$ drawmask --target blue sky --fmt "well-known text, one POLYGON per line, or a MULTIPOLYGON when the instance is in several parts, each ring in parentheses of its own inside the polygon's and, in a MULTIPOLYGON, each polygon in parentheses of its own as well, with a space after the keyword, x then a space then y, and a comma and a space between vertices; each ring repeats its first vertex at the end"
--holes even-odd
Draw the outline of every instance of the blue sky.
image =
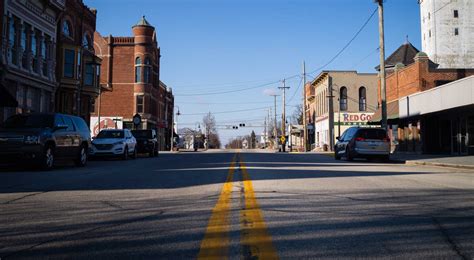
MULTIPOLYGON (((253 130, 260 134, 267 107, 273 107, 273 98, 266 95, 270 91, 280 92, 276 89, 281 83, 267 84, 301 73, 302 63, 304 59, 309 73, 327 62, 348 42, 376 8, 372 0, 210 0, 83 0, 87 5, 98 9, 97 29, 102 35, 131 36, 131 26, 137 22, 142 15, 156 28, 162 55, 161 66, 161 80, 173 89, 177 106, 183 115, 179 117, 179 126, 194 128, 202 119, 202 115, 185 115, 199 113, 214 112, 218 125, 234 125, 245 122, 247 127, 236 130, 218 130, 224 144, 232 137, 249 134, 253 130), (245 88, 253 88, 249 90, 217 95, 206 95, 210 93, 238 90, 245 88), (215 113, 234 110, 250 110, 236 113, 215 113)), ((386 0, 385 7, 386 56, 405 42, 407 34, 413 46, 421 49, 419 7, 416 0, 386 0)), ((356 70, 360 72, 375 72, 374 68, 378 63, 378 27, 376 14, 351 45, 333 62, 323 69, 346 70, 356 70)), ((288 106, 287 115, 291 115, 295 105, 302 103, 301 77, 296 77, 287 81, 290 88, 287 93, 288 106)), ((278 114, 281 114, 281 100, 278 100, 278 114)))

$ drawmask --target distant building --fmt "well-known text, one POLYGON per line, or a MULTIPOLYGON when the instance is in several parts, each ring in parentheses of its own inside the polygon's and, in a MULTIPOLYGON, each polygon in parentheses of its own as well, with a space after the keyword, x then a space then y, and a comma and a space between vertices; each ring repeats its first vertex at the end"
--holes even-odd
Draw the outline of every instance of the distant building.
POLYGON ((99 93, 99 87, 98 68, 101 61, 95 54, 94 37, 94 33, 96 29, 96 17, 97 11, 88 7, 83 4, 82 0, 66 0, 65 8, 58 25, 57 42, 57 56, 56 78, 58 82, 58 87, 55 97, 55 111, 61 113, 79 115, 89 124, 90 120, 90 115, 93 111, 94 107, 94 103, 99 93))
POLYGON ((376 73, 359 73, 355 71, 323 71, 310 83, 314 89, 315 121, 315 149, 327 149, 332 150, 337 136, 339 136, 349 127, 355 125, 366 125, 371 118, 377 108, 377 85, 378 79, 376 73))
POLYGON ((474 68, 474 21, 473 17, 474 11, 474 1, 470 0, 419 0, 421 24, 422 51, 426 53, 434 63, 439 64, 439 68, 474 68))
POLYGON ((0 105, 0 122, 8 117, 17 113, 34 112, 52 112, 54 105, 54 94, 56 90, 56 46, 57 24, 65 7, 65 0, 33 1, 6 0, 2 1, 2 21, 1 60, 0 87, 1 99, 8 102, 0 105))
POLYGON ((139 114, 143 121, 137 128, 142 129, 157 129, 161 142, 162 150, 170 147, 170 145, 174 99, 170 89, 160 80, 160 52, 155 29, 143 16, 138 23, 132 27, 133 37, 116 37, 111 35, 104 37, 96 31, 94 39, 97 54, 102 60, 100 81, 102 93, 95 103, 95 111, 93 115, 97 117, 100 111, 100 116, 123 117, 123 124, 125 128, 134 128, 132 121, 134 115, 139 114))
POLYGON ((311 82, 308 82, 305 86, 306 92, 305 90, 306 95, 305 100, 306 98, 306 108, 305 106, 304 111, 306 114, 306 122, 304 122, 307 126, 308 135, 307 140, 308 144, 310 145, 312 150, 315 146, 315 134, 314 130, 316 115, 316 105, 314 92, 314 88, 311 84, 311 82))

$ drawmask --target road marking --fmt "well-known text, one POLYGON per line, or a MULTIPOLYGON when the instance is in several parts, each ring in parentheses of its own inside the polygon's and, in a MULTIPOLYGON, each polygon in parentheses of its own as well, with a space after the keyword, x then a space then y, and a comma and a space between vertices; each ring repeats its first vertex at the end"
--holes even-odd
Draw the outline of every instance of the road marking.
POLYGON ((226 182, 224 184, 217 203, 212 211, 212 214, 209 220, 205 235, 200 246, 200 251, 198 255, 198 259, 227 259, 228 257, 229 240, 230 218, 232 187, 233 175, 237 161, 237 153, 233 158, 230 165, 226 182))
POLYGON ((245 259, 278 259, 278 255, 266 226, 263 213, 258 204, 250 177, 242 160, 239 155, 240 169, 242 173, 244 187, 245 209, 241 210, 240 214, 241 230, 241 242, 243 250, 243 255, 245 259))

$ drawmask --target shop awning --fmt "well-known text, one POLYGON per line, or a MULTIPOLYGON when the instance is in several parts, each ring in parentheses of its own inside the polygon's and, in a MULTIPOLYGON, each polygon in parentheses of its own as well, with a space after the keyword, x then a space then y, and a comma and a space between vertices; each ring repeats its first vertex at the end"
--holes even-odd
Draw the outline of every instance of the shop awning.
MULTIPOLYGON (((394 101, 387 103, 387 120, 391 120, 398 119, 399 117, 399 101, 397 100, 395 101, 394 101)), ((374 114, 371 119, 368 123, 373 125, 374 124, 380 124, 382 119, 381 111, 381 107, 379 107, 374 114)))
POLYGON ((18 105, 18 103, 16 99, 1 85, 0 86, 0 107, 17 107, 18 105))

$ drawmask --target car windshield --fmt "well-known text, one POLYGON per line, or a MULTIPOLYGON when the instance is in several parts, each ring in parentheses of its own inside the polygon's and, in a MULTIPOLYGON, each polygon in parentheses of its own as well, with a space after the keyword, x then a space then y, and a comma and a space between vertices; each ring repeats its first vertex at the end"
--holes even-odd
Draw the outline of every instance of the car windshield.
POLYGON ((367 139, 374 139, 381 140, 387 137, 386 131, 381 129, 365 129, 358 132, 357 137, 361 137, 367 139))
POLYGON ((3 125, 4 128, 11 128, 9 129, 18 128, 43 128, 48 127, 52 128, 54 123, 54 120, 52 115, 15 115, 7 119, 3 125))
POLYGON ((133 130, 132 133, 134 137, 139 138, 152 138, 151 131, 145 130, 133 130))
POLYGON ((102 131, 95 137, 98 138, 124 138, 124 132, 120 130, 114 131, 108 130, 104 130, 106 131, 102 131))

